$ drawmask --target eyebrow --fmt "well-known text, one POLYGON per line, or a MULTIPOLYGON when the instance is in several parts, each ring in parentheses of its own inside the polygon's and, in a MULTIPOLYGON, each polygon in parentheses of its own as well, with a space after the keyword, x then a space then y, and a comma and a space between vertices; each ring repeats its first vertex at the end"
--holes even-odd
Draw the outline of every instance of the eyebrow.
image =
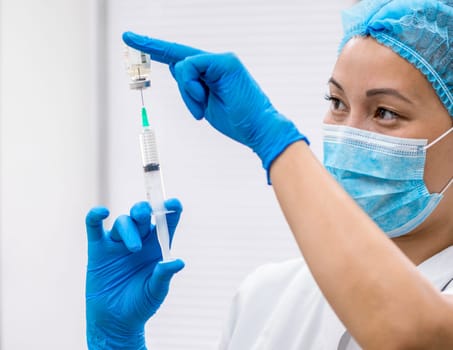
POLYGON ((402 100, 408 103, 413 104, 413 102, 408 98, 403 95, 397 90, 390 88, 379 88, 377 89, 372 89, 367 91, 366 94, 367 97, 370 97, 382 94, 387 95, 393 96, 402 100))
POLYGON ((344 91, 344 90, 340 83, 336 81, 333 77, 330 77, 328 81, 329 84, 333 84, 334 85, 339 89, 342 91, 344 91))
MULTIPOLYGON (((377 88, 375 89, 371 89, 366 91, 366 97, 370 97, 383 94, 384 95, 388 95, 393 96, 402 100, 408 103, 413 104, 413 102, 408 98, 402 94, 397 90, 392 88, 377 88)), ((330 83, 334 85, 343 92, 344 90, 340 83, 333 78, 332 76, 330 79, 329 77, 328 83, 330 83)))

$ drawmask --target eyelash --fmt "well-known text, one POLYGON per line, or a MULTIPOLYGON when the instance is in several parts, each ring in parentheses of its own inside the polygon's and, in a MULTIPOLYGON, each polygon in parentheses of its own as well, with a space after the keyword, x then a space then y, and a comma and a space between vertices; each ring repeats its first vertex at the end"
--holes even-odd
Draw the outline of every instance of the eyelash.
POLYGON ((344 105, 344 103, 338 98, 332 96, 328 94, 327 93, 324 97, 324 99, 330 102, 331 102, 332 106, 336 111, 338 108, 338 106, 334 107, 333 104, 338 104, 340 103, 344 105))
POLYGON ((387 112, 391 114, 393 118, 391 119, 396 119, 400 117, 399 114, 396 113, 392 111, 385 108, 379 107, 377 110, 377 117, 378 117, 383 120, 388 120, 382 117, 381 117, 379 112, 387 112))
MULTIPOLYGON (((376 117, 383 120, 388 120, 381 117, 382 113, 382 112, 391 114, 393 118, 391 119, 396 119, 402 117, 397 113, 392 111, 386 108, 380 107, 378 107, 376 111, 375 116, 376 117)), ((336 105, 340 103, 344 105, 345 105, 340 99, 332 96, 328 94, 324 95, 324 99, 336 105)), ((332 105, 334 106, 332 106, 334 110, 338 110, 340 108, 337 106, 332 105)))

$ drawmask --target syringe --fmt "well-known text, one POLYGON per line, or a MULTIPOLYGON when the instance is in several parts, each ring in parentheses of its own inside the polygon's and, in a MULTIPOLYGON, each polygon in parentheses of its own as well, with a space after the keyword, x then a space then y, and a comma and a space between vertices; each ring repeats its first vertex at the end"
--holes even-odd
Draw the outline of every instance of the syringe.
POLYGON ((157 149, 156 136, 154 127, 150 126, 143 98, 143 90, 151 86, 149 77, 150 71, 150 57, 146 54, 130 47, 126 46, 124 51, 125 57, 126 69, 130 79, 129 85, 131 89, 140 90, 142 106, 142 132, 140 136, 141 151, 143 163, 145 186, 147 198, 152 208, 152 213, 162 254, 163 261, 171 260, 169 235, 166 217, 167 212, 164 203, 165 197, 162 177, 157 149))
POLYGON ((166 216, 167 211, 164 204, 165 197, 163 183, 158 154, 155 129, 149 123, 146 110, 142 105, 142 132, 140 136, 141 151, 144 171, 145 186, 147 198, 152 208, 152 212, 156 227, 158 239, 161 249, 163 261, 167 261, 172 259, 170 251, 170 242, 166 216))

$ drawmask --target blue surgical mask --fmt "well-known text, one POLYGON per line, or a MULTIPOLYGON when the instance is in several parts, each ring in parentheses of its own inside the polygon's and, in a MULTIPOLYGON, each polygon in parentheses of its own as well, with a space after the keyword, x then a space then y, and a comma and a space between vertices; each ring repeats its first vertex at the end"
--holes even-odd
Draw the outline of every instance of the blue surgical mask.
POLYGON ((394 137, 345 126, 324 124, 324 166, 353 198, 389 237, 397 237, 408 233, 421 224, 436 208, 448 187, 453 183, 453 177, 440 193, 429 193, 423 179, 426 157, 426 150, 453 131, 453 127, 430 144, 425 139, 411 139, 394 137))

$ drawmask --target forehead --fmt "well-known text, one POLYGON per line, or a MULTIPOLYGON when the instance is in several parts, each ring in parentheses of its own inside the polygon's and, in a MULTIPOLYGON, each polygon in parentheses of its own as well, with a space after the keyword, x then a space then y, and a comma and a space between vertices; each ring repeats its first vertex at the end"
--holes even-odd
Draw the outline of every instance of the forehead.
POLYGON ((350 86, 360 89, 382 88, 382 87, 398 89, 414 95, 414 97, 420 94, 429 94, 436 97, 434 90, 423 74, 411 64, 390 49, 385 46, 380 44, 370 37, 357 37, 352 39, 345 45, 336 62, 332 76, 346 87, 350 86))

